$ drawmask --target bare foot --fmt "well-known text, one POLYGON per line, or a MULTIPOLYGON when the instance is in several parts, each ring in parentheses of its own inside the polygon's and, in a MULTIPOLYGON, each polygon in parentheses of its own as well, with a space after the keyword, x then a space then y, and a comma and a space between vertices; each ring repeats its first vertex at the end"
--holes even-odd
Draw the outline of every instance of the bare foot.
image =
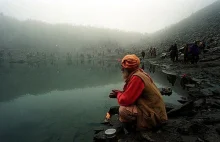
POLYGON ((143 131, 141 132, 140 133, 142 138, 150 142, 154 142, 156 140, 151 139, 149 135, 148 136, 148 132, 144 131, 143 131))

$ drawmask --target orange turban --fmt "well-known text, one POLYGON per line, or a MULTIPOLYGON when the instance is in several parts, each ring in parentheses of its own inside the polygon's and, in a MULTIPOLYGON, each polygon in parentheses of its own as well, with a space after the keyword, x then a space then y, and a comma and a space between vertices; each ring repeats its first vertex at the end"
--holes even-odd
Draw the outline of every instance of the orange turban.
POLYGON ((134 69, 134 70, 138 68, 139 68, 140 63, 140 59, 134 54, 130 54, 132 55, 126 55, 122 60, 121 64, 123 68, 130 69, 134 69))

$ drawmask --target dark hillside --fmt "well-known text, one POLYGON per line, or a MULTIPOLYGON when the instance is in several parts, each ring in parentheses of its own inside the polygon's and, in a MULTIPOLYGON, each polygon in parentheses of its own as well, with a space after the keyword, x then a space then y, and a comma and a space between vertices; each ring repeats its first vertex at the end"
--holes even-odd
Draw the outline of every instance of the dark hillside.
POLYGON ((214 43, 217 45, 220 41, 220 1, 217 1, 211 5, 207 7, 206 7, 199 11, 193 14, 189 17, 183 20, 178 23, 167 28, 150 35, 146 38, 150 40, 150 45, 155 45, 159 48, 162 47, 162 49, 167 48, 176 41, 178 45, 181 45, 187 42, 192 42, 196 40, 204 40, 209 44, 214 43))

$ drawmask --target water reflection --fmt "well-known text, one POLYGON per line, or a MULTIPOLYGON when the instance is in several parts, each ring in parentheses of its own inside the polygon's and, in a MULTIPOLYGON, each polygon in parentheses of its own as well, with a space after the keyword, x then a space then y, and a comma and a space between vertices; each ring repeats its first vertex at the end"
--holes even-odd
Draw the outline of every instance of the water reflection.
MULTIPOLYGON (((120 64, 116 61, 92 61, 92 64, 89 60, 77 61, 72 60, 72 64, 54 62, 55 64, 42 65, 38 66, 30 66, 26 64, 13 64, 13 69, 9 68, 11 64, 6 64, 1 68, 0 73, 1 82, 0 83, 0 112, 1 116, 0 123, 0 142, 14 142, 16 141, 29 142, 66 141, 87 142, 92 140, 95 124, 99 124, 103 119, 107 110, 112 106, 116 105, 118 101, 108 98, 109 92, 113 89, 122 89, 123 85, 120 69, 120 64)), ((158 87, 170 86, 170 84, 167 80, 167 75, 160 71, 158 71, 156 66, 152 67, 155 71, 151 72, 148 70, 149 64, 145 62, 142 67, 153 79, 158 87)), ((177 94, 182 92, 177 83, 172 88, 174 93, 170 96, 162 96, 166 102, 178 104, 177 100, 181 97, 177 94)), ((178 82, 178 78, 174 79, 178 82)))
POLYGON ((155 73, 155 70, 156 66, 152 64, 150 64, 149 67, 149 72, 151 73, 155 73))
POLYGON ((97 87, 86 87, 82 89, 76 89, 61 91, 52 91, 52 92, 39 95, 28 95, 20 97, 13 101, 5 103, 0 103, 0 112, 1 116, 0 123, 0 142, 13 142, 17 141, 26 142, 35 142, 58 141, 74 141, 87 142, 92 140, 93 130, 95 126, 90 124, 93 123, 98 125, 102 120, 102 116, 104 116, 106 112, 111 105, 116 105, 117 101, 112 100, 107 97, 110 89, 117 88, 121 89, 122 83, 114 83, 114 84, 95 86, 97 87))
POLYGON ((141 67, 144 71, 145 69, 145 67, 143 62, 141 67))
POLYGON ((104 84, 109 84, 121 81, 121 77, 118 62, 108 62, 108 66, 110 63, 112 67, 105 66, 105 64, 101 65, 95 65, 91 64, 91 61, 87 61, 80 62, 84 64, 76 64, 79 62, 77 61, 70 64, 60 63, 56 63, 56 65, 48 65, 32 66, 25 64, 7 64, 3 65, 0 71, 0 76, 1 80, 0 85, 0 101, 5 101, 27 94, 32 94, 34 95, 46 93, 55 90, 68 90, 76 88, 82 88, 90 86, 98 86, 104 84), (102 70, 105 69, 105 71, 102 70))
POLYGON ((176 75, 167 74, 167 80, 170 81, 168 82, 172 84, 173 87, 176 81, 176 75))
MULTIPOLYGON (((149 63, 150 62, 145 62, 145 66, 149 67, 144 70, 153 78, 153 80, 157 83, 155 84, 160 85, 157 87, 171 87, 173 91, 173 95, 172 95, 169 97, 173 96, 183 95, 184 97, 187 93, 187 92, 183 90, 180 84, 180 77, 179 79, 176 75, 169 73, 165 73, 161 71, 160 67, 157 66, 149 63)), ((166 96, 168 97, 170 96, 166 96)), ((169 99, 171 99, 170 97, 169 99)), ((178 99, 177 97, 176 99, 178 99)))

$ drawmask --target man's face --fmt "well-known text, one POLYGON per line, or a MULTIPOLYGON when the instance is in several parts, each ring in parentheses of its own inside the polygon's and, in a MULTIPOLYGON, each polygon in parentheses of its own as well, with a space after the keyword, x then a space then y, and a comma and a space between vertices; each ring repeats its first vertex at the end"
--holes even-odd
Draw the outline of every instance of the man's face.
POLYGON ((125 81, 129 75, 126 69, 122 68, 121 70, 122 72, 122 76, 125 81))

